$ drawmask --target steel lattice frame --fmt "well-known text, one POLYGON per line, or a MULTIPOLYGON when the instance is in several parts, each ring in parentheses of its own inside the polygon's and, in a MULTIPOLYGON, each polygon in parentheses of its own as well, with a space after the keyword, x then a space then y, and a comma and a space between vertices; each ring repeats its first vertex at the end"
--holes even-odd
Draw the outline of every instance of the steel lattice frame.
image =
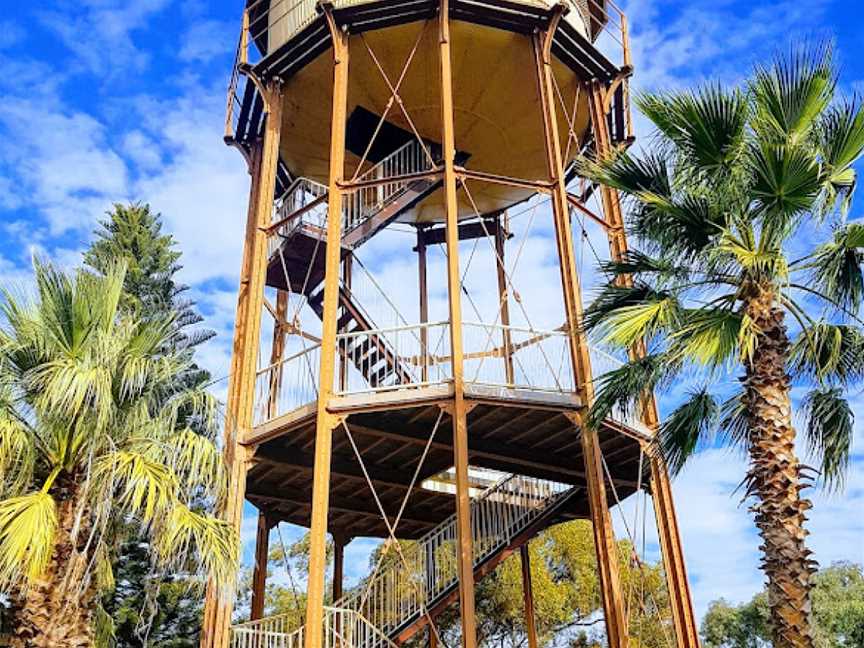
MULTIPOLYGON (((341 258, 339 245, 326 245, 320 367, 318 380, 305 648, 322 648, 327 527, 333 430, 344 428, 392 539, 443 414, 452 420, 458 528, 459 595, 464 648, 476 648, 473 559, 468 478, 468 413, 473 405, 465 399, 464 361, 457 192, 462 191, 472 204, 496 259, 500 321, 509 325, 509 297, 518 294, 503 259, 507 232, 500 215, 494 235, 486 229, 486 214, 479 213, 469 190, 472 182, 500 184, 550 196, 566 317, 563 329, 567 333, 575 386, 583 404, 593 401, 591 361, 581 328, 582 302, 571 228, 571 208, 603 227, 608 237, 612 259, 621 260, 628 250, 617 192, 600 186, 601 212, 586 207, 584 196, 568 192, 564 163, 573 147, 583 147, 574 125, 581 96, 588 99, 595 154, 602 157, 613 153, 606 117, 615 93, 631 73, 628 53, 620 76, 611 82, 589 81, 576 87, 571 105, 560 86, 551 65, 553 40, 563 14, 558 6, 545 28, 531 36, 549 177, 539 180, 509 177, 456 166, 450 32, 449 0, 441 0, 437 17, 423 26, 395 82, 388 76, 365 37, 361 40, 390 92, 385 109, 363 155, 364 162, 394 103, 398 106, 433 168, 415 177, 442 180, 445 199, 447 275, 453 395, 439 403, 440 414, 394 524, 389 521, 344 416, 327 410, 336 379, 336 340, 341 258), (436 23, 438 28, 442 162, 436 163, 398 94, 425 31, 436 23), (563 152, 557 117, 559 109, 568 125, 563 152)), ((230 469, 230 493, 223 514, 239 531, 249 456, 244 441, 251 431, 256 362, 263 309, 275 319, 270 365, 279 362, 288 333, 317 341, 297 326, 297 313, 288 318, 288 295, 280 290, 275 306, 264 299, 267 236, 279 228, 270 221, 279 155, 282 95, 278 79, 263 83, 250 75, 264 99, 265 125, 262 137, 254 143, 248 159, 252 178, 228 396, 225 438, 226 459, 230 469)), ((611 648, 628 645, 626 605, 619 581, 617 553, 606 488, 607 481, 618 498, 595 431, 584 427, 580 411, 569 413, 583 453, 607 635, 611 648)), ((348 33, 338 24, 331 5, 322 5, 333 48, 333 95, 327 199, 327 242, 341 241, 342 197, 359 190, 395 180, 358 181, 362 161, 351 178, 344 178, 349 62, 348 33)), ((648 452, 652 492, 678 647, 698 647, 698 638, 667 471, 661 460, 648 452)), ((233 597, 209 584, 201 646, 224 648, 228 645, 233 597)), ((267 535, 273 523, 263 513, 259 520, 252 614, 262 614, 267 535)), ((522 544, 522 560, 531 647, 536 645, 527 550, 522 544)), ((427 320, 425 243, 418 227, 421 320, 427 320)), ((506 330, 500 348, 483 350, 509 359, 507 373, 513 379, 512 342, 506 330)), ((642 407, 647 426, 657 429, 657 406, 651 398, 642 407)), ((270 377, 270 411, 282 380, 278 371, 270 377)), ((426 609, 431 645, 440 641, 432 614, 426 609)), ((343 538, 339 544, 337 572, 341 573, 343 538)), ((350 265, 345 264, 346 283, 350 284, 350 265)), ((632 352, 637 355, 645 351, 640 344, 632 352)))

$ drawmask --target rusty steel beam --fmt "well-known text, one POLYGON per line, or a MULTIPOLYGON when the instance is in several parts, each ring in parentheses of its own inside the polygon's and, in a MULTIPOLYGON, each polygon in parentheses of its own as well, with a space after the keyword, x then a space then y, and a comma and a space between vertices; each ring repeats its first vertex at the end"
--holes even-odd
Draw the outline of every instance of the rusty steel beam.
POLYGON ((317 408, 311 521, 310 526, 310 549, 306 620, 305 648, 322 648, 325 593, 326 548, 332 443, 332 433, 339 419, 326 409, 334 390, 338 302, 340 277, 342 208, 343 192, 340 186, 344 175, 349 55, 348 34, 338 27, 332 13, 332 5, 326 4, 322 6, 333 43, 333 83, 329 169, 327 229, 321 351, 317 408))
MULTIPOLYGON (((426 246, 422 234, 425 228, 417 227, 417 245, 415 249, 418 254, 418 271, 419 309, 420 323, 425 325, 428 321, 428 292, 427 259, 426 246)), ((421 363, 421 380, 425 383, 428 379, 429 369, 428 328, 423 325, 420 330, 420 337, 422 358, 421 363)))
MULTIPOLYGON (((536 67, 549 174, 554 184, 552 192, 552 206, 566 316, 570 354, 578 394, 583 404, 593 403, 593 386, 589 350, 582 326, 581 288, 575 259, 569 213, 569 204, 556 113, 551 55, 552 40, 562 16, 562 5, 557 5, 546 30, 533 36, 536 67)), ((597 431, 585 425, 582 412, 571 414, 580 432, 588 489, 590 510, 607 637, 610 648, 626 648, 628 644, 627 620, 619 575, 617 549, 604 483, 599 442, 597 431)))
MULTIPOLYGON (((279 151, 282 99, 281 86, 274 82, 264 88, 263 96, 267 116, 263 139, 255 145, 251 170, 252 179, 240 277, 225 422, 224 439, 225 462, 228 468, 228 494, 221 515, 240 533, 248 458, 248 449, 242 444, 252 429, 258 349, 264 293, 264 285, 267 261, 265 228, 270 222, 279 151)), ((200 645, 205 648, 228 648, 234 595, 233 583, 220 590, 212 580, 208 583, 200 645)))
POLYGON ((499 299, 499 317, 501 324, 505 327, 502 331, 503 353, 505 369, 505 377, 508 385, 512 385, 514 381, 514 372, 513 351, 509 327, 510 323, 509 302, 509 295, 507 284, 505 261, 505 244, 507 236, 506 226, 502 222, 506 217, 506 212, 498 215, 495 220, 496 225, 495 232, 496 271, 499 299))
MULTIPOLYGON (((487 231, 489 235, 494 235, 498 228, 497 220, 485 218, 483 223, 475 222, 460 224, 458 229, 459 233, 458 237, 460 241, 472 240, 478 238, 487 237, 487 231)), ((418 247, 421 243, 428 247, 429 246, 445 243, 446 239, 446 227, 428 227, 418 230, 418 247)), ((414 248, 415 252, 419 248, 414 248)))
MULTIPOLYGON (((694 612, 680 534, 666 465, 663 459, 652 454, 650 461, 652 496, 670 600, 670 604, 678 648, 699 648, 698 626, 694 612)), ((628 246, 619 196, 617 191, 601 184, 600 188, 605 220, 608 224, 607 233, 611 259, 621 261, 626 257, 628 246)), ((589 88, 589 103, 590 117, 599 160, 604 159, 613 152, 606 119, 608 91, 601 83, 592 82, 589 88)), ((659 424, 659 416, 655 398, 652 394, 641 403, 643 420, 648 427, 655 430, 659 424)), ((639 357, 645 354, 645 342, 639 342, 631 350, 631 357, 639 357)), ((625 285, 631 282, 630 277, 621 277, 620 282, 625 285)))
POLYGON ((520 547, 520 557, 522 581, 524 610, 526 626, 526 631, 528 639, 528 648, 538 648, 534 603, 533 596, 533 586, 530 567, 530 560, 529 543, 527 542, 520 547))
POLYGON ((257 526, 254 563, 252 583, 252 595, 250 615, 250 620, 256 620, 262 618, 264 609, 269 545, 269 533, 271 526, 266 515, 263 511, 259 511, 257 526))
MULTIPOLYGON (((441 137, 444 166, 444 192, 445 196, 448 293, 452 363, 452 374, 454 393, 451 411, 454 442, 454 463, 456 479, 457 561, 459 580, 459 593, 463 648, 477 648, 473 567, 473 547, 469 492, 467 411, 464 392, 461 298, 461 279, 459 263, 459 233, 458 218, 455 136, 450 31, 449 0, 441 0, 439 15, 439 54, 440 76, 441 137)), ((315 645, 306 648, 320 648, 315 645)))

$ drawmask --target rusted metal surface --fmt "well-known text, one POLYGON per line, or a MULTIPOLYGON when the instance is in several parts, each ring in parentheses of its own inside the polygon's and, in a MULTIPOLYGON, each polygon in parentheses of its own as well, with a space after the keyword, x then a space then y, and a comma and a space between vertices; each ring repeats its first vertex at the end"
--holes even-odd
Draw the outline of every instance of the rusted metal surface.
POLYGON ((531 574, 529 544, 525 543, 520 548, 520 558, 522 581, 524 613, 525 614, 526 630, 529 648, 538 648, 537 634, 534 603, 533 596, 533 586, 531 574))
POLYGON ((459 239, 455 163, 456 157, 453 99, 450 34, 449 0, 441 0, 439 16, 440 95, 441 109, 441 137, 444 162, 444 185, 446 212, 446 233, 448 297, 452 362, 451 366, 454 395, 450 413, 453 424, 454 463, 456 476, 457 562, 459 581, 460 612, 463 648, 476 648, 477 643, 472 555, 473 545, 469 500, 467 411, 464 392, 461 296, 461 273, 459 263, 459 239))
MULTIPOLYGON (((560 17, 553 17, 546 31, 534 36, 534 47, 540 100, 546 144, 549 174, 554 183, 552 194, 552 206, 568 330, 570 338, 570 354, 578 393, 585 404, 593 402, 593 377, 588 346, 581 326, 582 318, 581 290, 575 260, 569 214, 569 206, 557 123, 551 61, 551 48, 560 17)), ((602 601, 608 642, 611 648, 625 648, 628 644, 627 621, 618 570, 617 550, 601 466, 600 449, 597 432, 583 424, 580 414, 575 414, 575 421, 579 423, 589 498, 602 601)))
MULTIPOLYGON (((226 412, 224 445, 229 474, 228 494, 222 515, 239 532, 241 526, 247 467, 247 450, 243 442, 252 429, 257 352, 260 336, 266 262, 266 238, 263 229, 270 221, 278 155, 281 123, 281 89, 277 83, 267 88, 268 119, 264 136, 253 157, 252 182, 243 256, 226 412)), ((228 645, 234 594, 233 587, 221 592, 211 582, 207 588, 201 646, 207 648, 224 648, 228 645)))
POLYGON ((310 549, 306 620, 307 630, 304 640, 304 648, 322 648, 323 634, 328 507, 330 490, 330 470, 333 430, 339 420, 327 411, 327 403, 334 388, 340 262, 341 258, 342 192, 340 186, 344 173, 346 108, 348 85, 348 36, 337 27, 330 8, 324 6, 333 41, 333 88, 329 174, 327 236, 323 303, 322 334, 314 458, 314 471, 312 493, 312 511, 310 525, 310 549))
POLYGON ((252 589, 252 597, 250 611, 250 619, 254 620, 262 618, 264 609, 269 547, 269 534, 271 526, 264 511, 259 511, 257 526, 253 568, 252 589))

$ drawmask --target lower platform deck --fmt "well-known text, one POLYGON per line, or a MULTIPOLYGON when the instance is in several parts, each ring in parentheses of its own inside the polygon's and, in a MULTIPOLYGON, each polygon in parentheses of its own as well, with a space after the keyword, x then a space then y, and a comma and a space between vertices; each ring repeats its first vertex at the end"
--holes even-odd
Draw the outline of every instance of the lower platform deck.
MULTIPOLYGON (((333 431, 328 530, 344 538, 389 536, 375 496, 392 524, 410 491, 395 535, 407 539, 420 537, 455 513, 452 490, 440 485, 437 491, 420 485, 453 467, 453 430, 447 407, 453 402, 449 385, 439 385, 403 393, 355 395, 332 399, 328 409, 345 418, 333 431), (373 495, 366 474, 376 490, 373 495)), ((572 396, 467 386, 469 464, 474 467, 577 486, 586 487, 580 435, 572 416, 581 408, 572 396)), ((310 526, 317 403, 312 402, 255 429, 246 443, 254 449, 254 457, 247 476, 247 498, 274 522, 283 521, 306 527, 310 526)), ((606 484, 610 506, 632 494, 638 486, 641 448, 648 439, 647 433, 610 421, 599 429, 599 440, 615 489, 606 484)), ((551 523, 589 516, 587 492, 584 488, 568 501, 551 523)))

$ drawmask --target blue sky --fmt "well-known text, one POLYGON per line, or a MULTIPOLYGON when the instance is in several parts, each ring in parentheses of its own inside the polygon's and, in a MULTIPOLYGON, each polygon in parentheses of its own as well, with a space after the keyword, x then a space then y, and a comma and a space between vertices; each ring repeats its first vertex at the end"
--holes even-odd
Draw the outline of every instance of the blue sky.
MULTIPOLYGON (((144 0, 44 0, 33 3, 8 3, 0 25, 0 271, 3 281, 26 281, 32 253, 53 257, 66 266, 77 264, 98 220, 114 201, 145 200, 164 215, 166 229, 176 236, 184 255, 182 279, 190 285, 209 326, 220 334, 202 353, 202 361, 217 377, 226 374, 248 182, 245 166, 239 154, 222 143, 226 85, 239 29, 241 2, 144 0)), ((828 37, 836 40, 844 91, 864 90, 864 64, 858 56, 864 44, 864 22, 856 0, 778 0, 771 2, 732 0, 631 0, 625 4, 632 30, 637 85, 641 88, 680 87, 708 77, 736 82, 753 62, 805 39, 828 37)), ((760 588, 756 537, 746 510, 731 493, 744 473, 740 457, 708 449, 675 482, 679 517, 699 613, 717 596, 743 601, 760 588)), ((810 523, 812 546, 823 565, 842 558, 864 562, 864 434, 859 420, 856 459, 845 495, 817 496, 810 523)), ((369 543, 353 543, 348 558, 348 571, 356 575, 364 571, 369 543)), ((864 199, 858 198, 851 216, 864 212, 864 199)), ((864 399, 854 395, 860 413, 864 399)))

